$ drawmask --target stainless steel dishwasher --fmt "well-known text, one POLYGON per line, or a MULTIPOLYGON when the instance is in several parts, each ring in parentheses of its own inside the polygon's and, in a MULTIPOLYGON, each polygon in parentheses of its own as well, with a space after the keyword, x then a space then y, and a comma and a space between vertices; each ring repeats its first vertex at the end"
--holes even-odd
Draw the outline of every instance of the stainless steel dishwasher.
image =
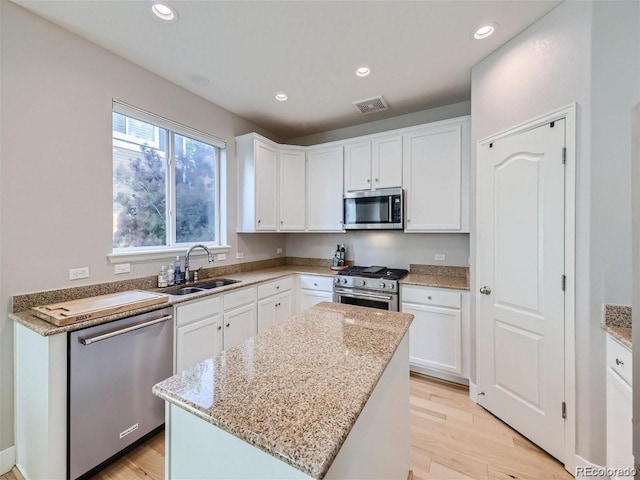
POLYGON ((167 308, 69 333, 68 348, 68 478, 75 479, 86 474, 159 427, 164 423, 164 402, 152 394, 152 385, 171 376, 173 367, 173 333, 172 308, 167 308))

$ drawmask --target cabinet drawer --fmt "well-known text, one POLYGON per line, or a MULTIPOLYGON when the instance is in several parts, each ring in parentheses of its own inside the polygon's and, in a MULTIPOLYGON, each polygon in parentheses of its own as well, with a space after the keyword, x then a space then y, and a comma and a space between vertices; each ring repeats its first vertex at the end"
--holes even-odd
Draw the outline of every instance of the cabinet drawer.
POLYGON ((331 292, 333 291, 333 284, 334 278, 332 275, 331 277, 312 275, 300 275, 300 288, 304 289, 331 292))
POLYGON ((461 293, 457 292, 411 285, 401 285, 401 302, 408 302, 429 305, 441 306, 453 308, 461 308, 461 293))
POLYGON ((193 321, 220 313, 222 309, 222 299, 220 295, 213 297, 209 297, 186 304, 176 306, 176 326, 184 325, 193 321))
POLYGON ((630 385, 632 384, 632 352, 610 335, 608 333, 607 338, 606 354, 607 358, 607 365, 630 385))
POLYGON ((258 286, 258 299, 262 299, 272 295, 286 291, 292 289, 293 285, 293 279, 292 275, 287 277, 283 278, 272 281, 267 282, 258 286))
POLYGON ((256 301, 256 287, 250 287, 231 292, 224 295, 224 310, 227 311, 234 308, 256 301))

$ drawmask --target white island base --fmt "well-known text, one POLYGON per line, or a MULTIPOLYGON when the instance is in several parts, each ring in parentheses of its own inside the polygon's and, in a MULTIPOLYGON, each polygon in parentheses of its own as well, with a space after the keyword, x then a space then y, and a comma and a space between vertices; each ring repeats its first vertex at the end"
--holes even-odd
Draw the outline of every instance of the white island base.
MULTIPOLYGON (((399 345, 324 478, 329 479, 371 479, 406 480, 410 469, 409 369, 408 331, 399 345)), ((207 422, 190 412, 167 402, 166 441, 166 478, 171 479, 307 479, 314 478, 269 454, 207 422)))

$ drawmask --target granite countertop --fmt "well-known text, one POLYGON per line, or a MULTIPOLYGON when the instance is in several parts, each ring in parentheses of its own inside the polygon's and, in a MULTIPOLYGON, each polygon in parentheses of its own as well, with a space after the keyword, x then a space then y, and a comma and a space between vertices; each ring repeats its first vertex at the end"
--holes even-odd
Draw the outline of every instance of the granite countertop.
POLYGON ((323 302, 256 336, 154 386, 154 394, 253 445, 314 478, 322 479, 325 475, 411 323, 414 315, 323 302))
MULTIPOLYGON (((215 271, 215 277, 208 276, 199 283, 206 283, 215 278, 230 278, 241 282, 189 295, 179 296, 169 295, 169 302, 126 312, 97 318, 60 327, 38 318, 30 313, 30 307, 89 297, 133 289, 140 289, 155 292, 164 293, 167 289, 154 288, 155 277, 84 286, 79 288, 54 290, 14 296, 14 313, 9 314, 10 318, 43 336, 48 336, 73 331, 156 310, 177 304, 187 302, 276 279, 293 274, 304 274, 332 276, 336 273, 327 266, 305 265, 305 260, 310 260, 310 264, 316 259, 294 259, 302 264, 270 266, 267 260, 266 265, 270 267, 237 272, 227 271, 239 265, 222 267, 215 271)), ((399 283, 431 287, 469 290, 468 268, 458 267, 447 267, 411 264, 409 274, 399 283)), ((266 263, 256 262, 261 266, 266 263)))
MULTIPOLYGON (((286 265, 277 267, 246 272, 233 273, 228 277, 241 282, 195 294, 178 296, 168 294, 170 302, 143 308, 137 309, 122 313, 100 317, 59 327, 53 324, 38 318, 31 314, 29 310, 9 314, 10 318, 43 336, 48 336, 77 330, 105 323, 135 315, 202 298, 227 292, 252 285, 298 273, 318 275, 333 276, 334 272, 327 267, 309 266, 296 266, 286 265)), ((167 289, 147 289, 154 292, 163 293, 167 289)), ((205 279, 199 283, 206 283, 212 279, 205 279)), ((189 286, 197 286, 197 284, 189 284, 189 286)))
POLYGON ((600 327, 630 349, 632 349, 632 311, 630 306, 605 304, 603 307, 603 321, 600 327))

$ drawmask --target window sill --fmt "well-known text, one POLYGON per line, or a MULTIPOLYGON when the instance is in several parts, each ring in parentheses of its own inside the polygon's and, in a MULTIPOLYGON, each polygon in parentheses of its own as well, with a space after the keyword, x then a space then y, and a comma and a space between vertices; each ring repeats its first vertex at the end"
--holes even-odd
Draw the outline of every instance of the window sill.
MULTIPOLYGON (((113 252, 106 255, 111 264, 122 263, 132 263, 153 260, 173 260, 177 255, 185 256, 189 247, 177 247, 173 248, 157 249, 139 251, 113 252)), ((213 254, 224 253, 228 253, 232 247, 225 245, 221 246, 207 246, 213 254)), ((192 256, 205 256, 206 252, 201 249, 193 250, 192 256)))

